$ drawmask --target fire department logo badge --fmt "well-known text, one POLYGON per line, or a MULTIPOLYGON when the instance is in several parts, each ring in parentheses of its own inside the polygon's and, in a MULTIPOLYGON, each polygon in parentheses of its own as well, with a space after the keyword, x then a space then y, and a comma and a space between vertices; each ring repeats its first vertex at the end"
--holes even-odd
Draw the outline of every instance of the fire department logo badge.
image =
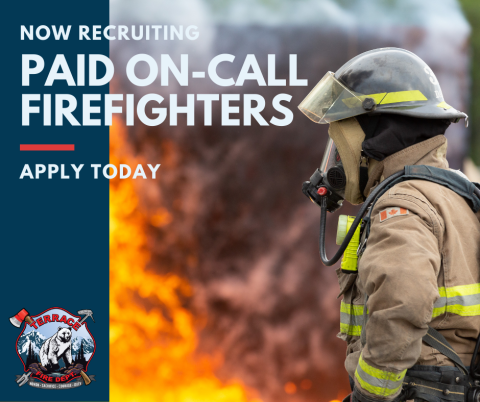
POLYGON ((92 310, 78 310, 78 316, 74 315, 64 309, 55 307, 36 315, 30 315, 27 310, 23 309, 11 318, 10 322, 17 328, 22 328, 16 342, 16 351, 23 365, 23 375, 17 375, 16 381, 20 387, 26 384, 32 387, 42 389, 71 389, 90 384, 95 376, 87 374, 88 366, 95 352, 96 346, 95 341, 88 328, 88 321, 90 317, 94 323, 92 310))

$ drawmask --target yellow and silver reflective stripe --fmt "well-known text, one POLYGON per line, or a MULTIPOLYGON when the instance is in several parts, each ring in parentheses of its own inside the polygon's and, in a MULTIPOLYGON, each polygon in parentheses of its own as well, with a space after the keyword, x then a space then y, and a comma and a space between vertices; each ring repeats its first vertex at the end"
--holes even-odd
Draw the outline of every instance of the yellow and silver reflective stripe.
POLYGON ((361 95, 357 97, 353 97, 347 98, 342 100, 346 106, 350 108, 361 107, 362 103, 365 98, 372 98, 375 100, 376 104, 380 103, 387 93, 385 92, 386 93, 381 93, 366 95, 361 95))
POLYGON ((361 354, 355 374, 357 380, 363 389, 377 396, 391 396, 398 392, 402 386, 403 381, 407 370, 397 373, 381 370, 368 365, 363 359, 361 354))
POLYGON ((403 91, 387 93, 380 103, 382 105, 386 104, 406 102, 419 101, 426 101, 427 99, 420 90, 413 90, 411 91, 403 91))
POLYGON ((346 304, 342 300, 340 310, 340 332, 352 336, 360 336, 362 331, 363 321, 364 306, 360 305, 346 304))
POLYGON ((472 284, 470 285, 464 285, 452 287, 443 287, 439 288, 440 298, 435 302, 432 317, 434 318, 446 313, 451 313, 462 316, 475 316, 480 315, 480 284, 472 284))
POLYGON ((363 95, 357 97, 353 97, 347 98, 342 100, 348 108, 360 107, 361 105, 360 101, 362 101, 366 98, 373 98, 378 105, 383 105, 387 104, 409 102, 420 101, 424 101, 428 100, 421 91, 417 90, 413 90, 409 91, 402 91, 386 93, 379 93, 375 94, 363 95))
POLYGON ((453 107, 451 106, 444 101, 436 105, 437 107, 444 108, 446 110, 450 109, 451 108, 453 107))

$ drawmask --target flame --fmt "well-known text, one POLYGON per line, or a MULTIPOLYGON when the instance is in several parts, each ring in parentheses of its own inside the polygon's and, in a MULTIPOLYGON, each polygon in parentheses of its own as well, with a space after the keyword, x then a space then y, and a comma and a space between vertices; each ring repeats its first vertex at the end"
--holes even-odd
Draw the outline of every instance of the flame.
MULTIPOLYGON (((150 260, 146 231, 149 224, 158 227, 170 224, 172 218, 166 209, 161 208, 152 216, 147 216, 140 207, 133 180, 129 179, 121 180, 117 178, 110 180, 110 336, 111 400, 126 402, 249 402, 262 402, 251 397, 251 392, 237 380, 224 385, 213 373, 221 362, 219 358, 196 356, 197 338, 194 316, 182 304, 181 300, 193 296, 193 289, 185 279, 175 274, 160 275, 146 268, 150 260)), ((129 149, 123 124, 117 119, 110 131, 110 163, 117 165, 124 162, 132 167, 141 162, 129 149)))

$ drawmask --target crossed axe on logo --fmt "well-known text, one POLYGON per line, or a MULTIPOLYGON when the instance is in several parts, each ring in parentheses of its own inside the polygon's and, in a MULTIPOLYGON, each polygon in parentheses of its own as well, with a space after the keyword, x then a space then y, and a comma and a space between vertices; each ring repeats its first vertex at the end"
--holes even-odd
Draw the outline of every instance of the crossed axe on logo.
MULTIPOLYGON (((10 321, 14 326, 19 328, 24 321, 29 324, 32 324, 34 321, 29 315, 28 311, 26 309, 22 309, 22 310, 12 317, 11 316, 10 321)), ((95 322, 93 318, 93 310, 79 310, 78 314, 85 316, 79 322, 80 326, 89 317, 95 322)), ((16 381, 20 387, 24 385, 28 382, 32 372, 30 371, 25 373, 20 377, 16 381)), ((90 377, 81 369, 80 374, 84 381, 85 385, 89 385, 92 381, 90 377)))

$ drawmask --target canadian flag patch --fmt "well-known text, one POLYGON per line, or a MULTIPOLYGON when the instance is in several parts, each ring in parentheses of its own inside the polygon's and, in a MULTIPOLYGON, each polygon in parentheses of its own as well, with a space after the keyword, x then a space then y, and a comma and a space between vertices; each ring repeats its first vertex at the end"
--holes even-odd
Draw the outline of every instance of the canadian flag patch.
POLYGON ((408 209, 397 207, 390 207, 380 212, 380 222, 382 222, 390 218, 397 216, 404 215, 408 215, 409 213, 408 209))

